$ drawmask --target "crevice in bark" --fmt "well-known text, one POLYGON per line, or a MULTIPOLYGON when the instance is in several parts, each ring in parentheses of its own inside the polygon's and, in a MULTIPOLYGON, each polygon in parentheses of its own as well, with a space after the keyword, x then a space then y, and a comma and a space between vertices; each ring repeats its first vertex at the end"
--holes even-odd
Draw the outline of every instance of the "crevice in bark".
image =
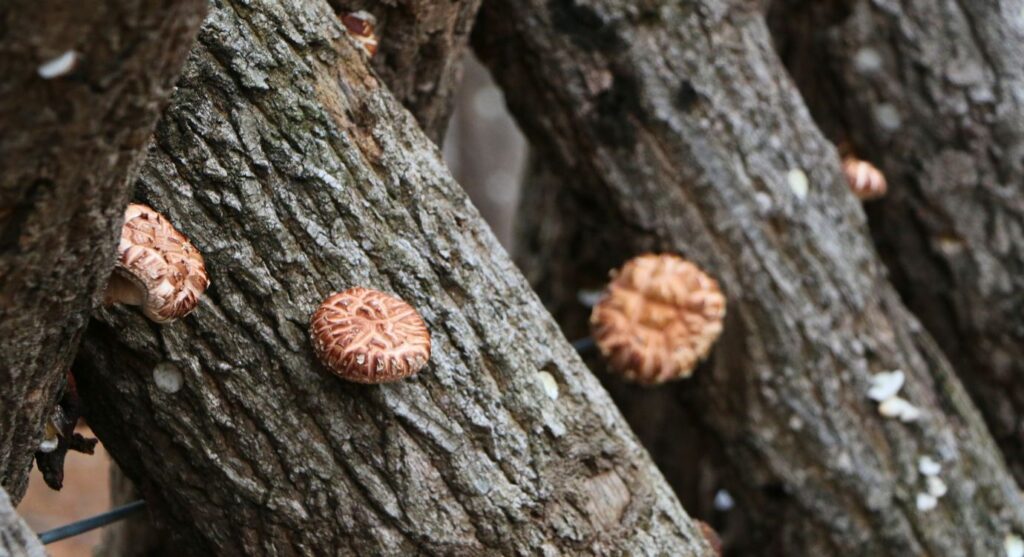
POLYGON ((87 9, 62 1, 12 0, 0 8, 0 118, 4 128, 0 138, 0 386, 0 483, 17 502, 25 492, 32 457, 42 436, 43 422, 53 409, 94 301, 113 267, 115 238, 130 190, 130 182, 160 110, 167 97, 201 21, 205 4, 200 1, 139 0, 123 2, 96 2, 87 9))
MULTIPOLYGON (((555 311, 573 307, 576 291, 603 281, 606 270, 633 255, 652 250, 682 253, 719 279, 730 301, 726 330, 712 360, 693 379, 695 414, 725 452, 724 479, 750 521, 753 545, 740 549, 755 555, 813 555, 998 554, 1004 534, 1024 528, 1020 494, 982 422, 934 342, 905 309, 887 280, 868 238, 863 214, 840 177, 837 152, 821 135, 779 63, 757 2, 702 1, 683 4, 641 4, 612 0, 581 1, 497 0, 483 5, 472 45, 507 92, 510 109, 557 180, 530 181, 525 198, 563 199, 523 213, 524 246, 546 246, 555 237, 601 247, 570 252, 561 246, 519 256, 525 271, 555 311), (913 425, 882 418, 866 395, 873 373, 901 368, 909 378, 902 394, 927 415, 913 425), (924 454, 941 459, 949 491, 932 511, 919 509, 914 500, 924 487, 916 462, 924 454), (535 187, 556 188, 555 192, 530 192, 535 187)), ((577 305, 570 323, 583 323, 584 313, 577 305)))
POLYGON ((838 19, 800 0, 775 1, 769 14, 782 56, 821 126, 884 170, 890 185, 889 196, 866 207, 875 241, 904 300, 942 347, 976 401, 1020 482, 1024 479, 1024 364, 1024 207, 1020 200, 1020 186, 1024 181, 1024 101, 1017 92, 1024 90, 1024 21, 1014 11, 1020 7, 1010 2, 913 2, 887 7, 860 1, 833 2, 844 14, 838 19))
POLYGON ((365 10, 377 17, 380 37, 380 47, 373 59, 373 66, 394 95, 416 118, 423 130, 437 145, 441 145, 452 110, 455 92, 462 76, 463 56, 471 29, 481 0, 393 0, 386 2, 363 0, 330 0, 331 5, 340 13, 365 10))
POLYGON ((171 325, 156 327, 130 308, 103 309, 89 327, 76 368, 90 426, 171 530, 182 535, 182 553, 501 554, 617 553, 707 555, 708 547, 595 379, 590 375, 444 167, 436 147, 370 71, 325 2, 219 2, 205 24, 168 109, 164 113, 137 186, 140 197, 163 213, 203 251, 212 282, 197 312, 171 325), (307 333, 308 318, 327 294, 357 284, 397 293, 421 312, 434 337, 431 364, 415 378, 381 387, 345 383, 315 364, 307 333), (173 393, 160 390, 151 377, 157 363, 180 370, 184 387, 173 393), (546 395, 537 371, 548 370, 559 384, 557 400, 546 395))

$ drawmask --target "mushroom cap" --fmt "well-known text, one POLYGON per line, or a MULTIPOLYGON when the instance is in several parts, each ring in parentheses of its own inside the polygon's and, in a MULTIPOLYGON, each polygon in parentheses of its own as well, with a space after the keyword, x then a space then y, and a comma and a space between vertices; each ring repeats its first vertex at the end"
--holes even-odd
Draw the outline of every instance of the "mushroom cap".
POLYGON ((715 556, 721 557, 723 552, 723 545, 720 537, 716 531, 706 522, 699 520, 695 520, 698 528, 707 541, 713 551, 715 556))
POLYGON ((415 374, 425 366, 430 356, 430 333, 421 317, 412 306, 402 300, 379 291, 360 287, 356 287, 332 295, 326 299, 312 316, 310 327, 311 340, 317 356, 326 367, 341 378, 360 383, 382 383, 396 381, 415 374))
POLYGON ((341 15, 341 20, 348 32, 352 33, 366 53, 371 57, 375 56, 378 46, 378 40, 375 33, 376 19, 373 15, 365 11, 358 11, 341 15))
POLYGON ((590 320, 593 335, 599 348, 613 369, 630 381, 651 385, 689 376, 699 361, 706 357, 722 330, 726 302, 716 282, 693 264, 678 256, 667 254, 645 254, 632 259, 615 273, 602 298, 594 308, 590 320))
POLYGON ((850 188, 857 197, 864 201, 880 198, 886 194, 887 188, 887 181, 883 173, 876 167, 870 163, 852 156, 848 156, 843 159, 843 172, 850 188))
POLYGON ((159 323, 165 323, 185 316, 197 306, 198 300, 209 284, 202 256, 186 237, 174 228, 164 217, 148 206, 140 204, 130 204, 125 211, 125 220, 118 248, 118 260, 114 271, 118 278, 128 280, 141 294, 141 303, 144 314, 150 319, 159 323))

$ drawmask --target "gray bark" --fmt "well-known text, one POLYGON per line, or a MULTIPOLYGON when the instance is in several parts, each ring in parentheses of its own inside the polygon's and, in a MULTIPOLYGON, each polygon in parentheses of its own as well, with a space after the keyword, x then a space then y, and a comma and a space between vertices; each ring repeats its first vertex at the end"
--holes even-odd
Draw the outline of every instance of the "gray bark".
MULTIPOLYGON (((836 150, 820 134, 774 53, 758 2, 707 0, 682 4, 639 4, 617 0, 583 1, 496 0, 484 4, 472 42, 509 95, 510 107, 541 158, 559 175, 555 191, 523 193, 529 199, 547 199, 522 215, 528 230, 522 262, 527 274, 556 309, 570 307, 577 289, 603 283, 605 273, 629 256, 648 250, 681 252, 718 278, 730 302, 725 331, 714 356, 686 389, 702 423, 724 452, 727 482, 752 525, 756 546, 745 548, 756 555, 1000 555, 1005 534, 1024 530, 1024 508, 1017 488, 982 421, 936 344, 902 305, 868 239, 863 214, 841 178, 836 150), (902 394, 926 414, 912 425, 882 418, 866 395, 872 373, 900 369, 908 376, 902 394), (916 465, 922 455, 938 459, 949 491, 930 512, 915 505, 916 495, 926 488, 916 465)), ((620 401, 627 409, 646 402, 640 394, 620 401)))
POLYGON ((833 3, 776 2, 771 16, 782 54, 813 109, 814 116, 835 139, 847 141, 855 152, 879 165, 889 179, 890 193, 884 200, 868 206, 871 226, 880 250, 904 299, 944 350, 978 404, 1021 483, 1024 479, 1024 228, 1024 21, 1019 2, 997 1, 919 0, 892 5, 863 1, 833 3))
POLYGON ((373 66, 398 100, 413 113, 422 128, 435 143, 441 145, 453 105, 454 95, 462 76, 464 51, 481 0, 392 0, 385 2, 374 0, 329 0, 339 13, 363 10, 373 13, 378 21, 379 49, 373 60, 373 66))
POLYGON ((51 412, 97 293, 101 291, 113 265, 114 241, 128 197, 131 176, 202 19, 202 1, 145 0, 92 2, 87 6, 55 0, 37 1, 5 1, 0 9, 0 116, 0 275, 0 483, 17 502, 24 493, 33 453, 39 442, 45 417, 51 412), (44 64, 74 50, 76 59, 68 73, 44 80, 44 64))
POLYGON ((14 509, 13 504, 6 491, 0 488, 0 557, 45 557, 46 553, 36 534, 32 531, 14 509))
POLYGON ((168 110, 164 113, 138 185, 139 196, 169 217, 203 252, 213 282, 196 313, 167 327, 155 327, 134 311, 117 308, 100 312, 88 330, 76 368, 89 422, 117 462, 181 540, 182 553, 295 554, 708 554, 708 547, 594 378, 590 375, 443 166, 436 148, 366 66, 325 2, 221 2, 207 20, 168 110), (308 318, 327 294, 358 284, 394 292, 419 309, 433 334, 432 362, 419 376, 396 384, 371 386, 344 383, 316 364, 306 333, 308 318), (184 386, 174 393, 159 389, 152 378, 155 366, 180 373, 184 386), (552 374, 559 387, 555 400, 542 387, 540 371, 552 374))

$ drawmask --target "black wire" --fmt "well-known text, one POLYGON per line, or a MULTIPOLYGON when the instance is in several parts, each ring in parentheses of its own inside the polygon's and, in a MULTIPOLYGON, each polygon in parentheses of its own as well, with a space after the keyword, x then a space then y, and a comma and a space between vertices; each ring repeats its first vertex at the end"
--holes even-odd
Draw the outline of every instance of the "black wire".
POLYGON ((596 344, 593 338, 588 336, 583 338, 572 341, 572 345, 575 350, 582 355, 583 354, 590 351, 596 347, 596 344))
POLYGON ((39 538, 44 545, 72 537, 123 519, 142 510, 145 505, 145 500, 138 500, 104 513, 59 527, 39 534, 39 538))

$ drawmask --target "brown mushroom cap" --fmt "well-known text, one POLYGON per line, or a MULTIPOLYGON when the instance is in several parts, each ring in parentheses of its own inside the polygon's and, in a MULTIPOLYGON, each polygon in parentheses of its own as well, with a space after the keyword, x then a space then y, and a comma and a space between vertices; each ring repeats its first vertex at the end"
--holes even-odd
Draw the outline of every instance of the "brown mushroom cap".
POLYGON ((118 260, 106 292, 107 303, 122 303, 141 306, 145 315, 154 322, 165 323, 183 317, 194 309, 209 283, 202 256, 196 248, 161 215, 146 205, 130 203, 125 212, 125 219, 118 248, 118 260))
POLYGON ((378 46, 378 40, 375 33, 376 19, 373 15, 365 11, 359 11, 357 12, 347 13, 341 16, 341 20, 348 32, 352 33, 366 53, 371 57, 375 56, 378 46))
POLYGON ((614 275, 600 302, 594 307, 590 321, 595 341, 612 368, 629 380, 650 385, 689 376, 698 362, 704 358, 721 332, 725 313, 725 300, 716 282, 693 264, 677 256, 648 254, 631 259, 614 275))
POLYGON ((413 375, 425 366, 430 356, 430 334, 423 320, 413 307, 402 300, 376 290, 357 287, 329 296, 312 316, 310 327, 311 340, 316 353, 321 362, 336 375, 348 380, 361 383, 381 383, 395 381, 413 375))
POLYGON ((706 522, 699 520, 695 520, 699 529, 711 547, 716 557, 721 557, 723 553, 723 545, 720 537, 716 531, 706 522))
POLYGON ((851 156, 846 156, 843 160, 843 172, 850 188, 857 197, 864 201, 880 198, 886 194, 887 188, 887 181, 883 173, 876 167, 870 163, 851 156))

